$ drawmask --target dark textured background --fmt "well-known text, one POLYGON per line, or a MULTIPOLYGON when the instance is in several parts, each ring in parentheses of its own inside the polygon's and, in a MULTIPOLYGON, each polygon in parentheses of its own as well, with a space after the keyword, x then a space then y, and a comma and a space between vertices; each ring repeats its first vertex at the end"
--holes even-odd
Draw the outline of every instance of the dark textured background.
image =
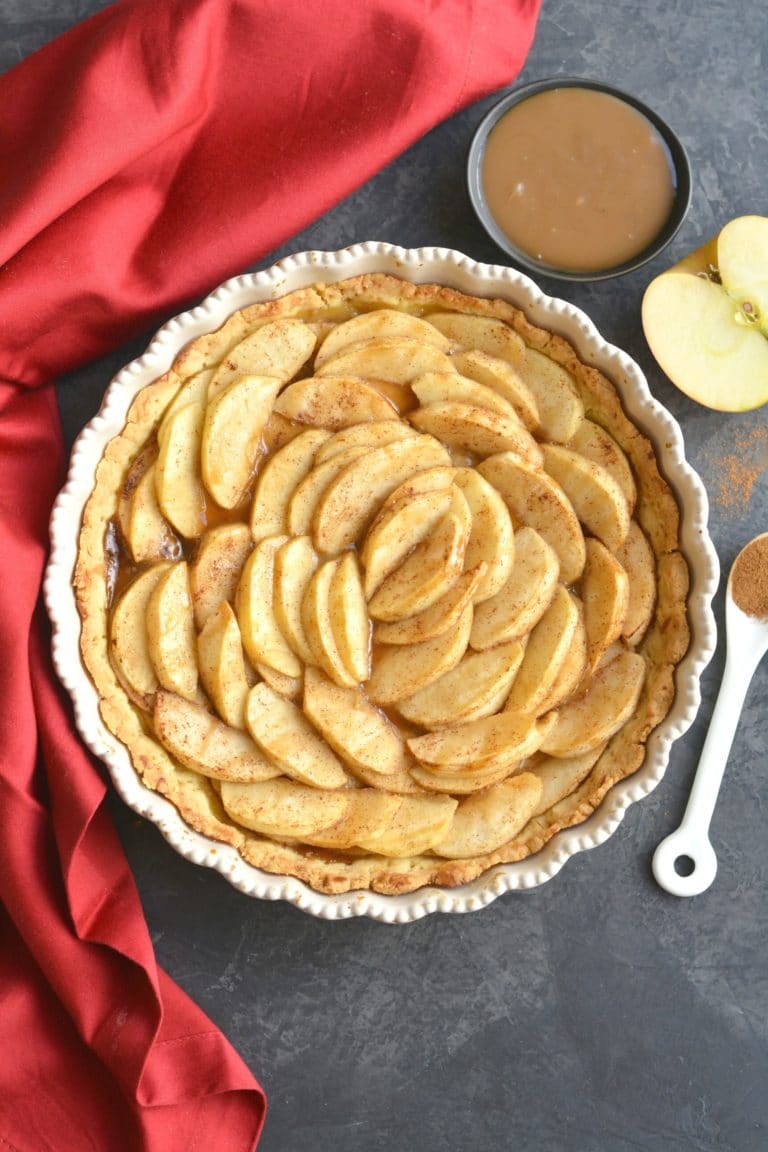
MULTIPOLYGON (((632 810, 608 844, 571 860, 556 879, 532 893, 507 895, 480 913, 391 927, 365 921, 325 923, 282 905, 242 897, 216 874, 187 863, 169 848, 156 830, 112 798, 113 813, 139 886, 159 961, 224 1030, 269 1092, 270 1110, 261 1148, 266 1152, 356 1152, 361 1149, 494 1150, 525 1152, 755 1152, 768 1147, 768 932, 765 822, 768 662, 754 678, 711 831, 721 866, 713 889, 690 902, 674 899, 656 888, 649 869, 653 848, 679 822, 724 660, 723 643, 703 681, 705 699, 697 724, 674 748, 668 773, 656 792, 632 810)), ((631 276, 587 287, 542 281, 543 288, 586 309, 605 336, 639 360, 657 397, 681 420, 689 457, 710 489, 712 534, 725 569, 750 536, 768 528, 768 486, 763 472, 748 507, 725 498, 723 457, 738 454, 764 466, 756 451, 738 444, 766 420, 766 411, 729 417, 699 408, 669 386, 649 356, 639 322, 641 294, 651 276, 718 230, 732 215, 768 211, 768 25, 765 1, 737 6, 724 0, 578 0, 544 0, 536 40, 521 82, 561 73, 600 79, 625 87, 669 119, 689 149, 694 175, 693 203, 687 221, 667 255, 631 276)), ((265 260, 311 247, 335 248, 366 239, 452 246, 480 260, 504 260, 473 219, 464 185, 465 150, 491 99, 438 128, 350 198, 265 260)), ((97 0, 0 0, 0 71, 9 67, 65 28, 102 6, 97 0)), ((97 408, 110 375, 146 345, 142 339, 60 383, 61 408, 70 440, 97 408)), ((715 605, 722 625, 722 593, 715 605)))

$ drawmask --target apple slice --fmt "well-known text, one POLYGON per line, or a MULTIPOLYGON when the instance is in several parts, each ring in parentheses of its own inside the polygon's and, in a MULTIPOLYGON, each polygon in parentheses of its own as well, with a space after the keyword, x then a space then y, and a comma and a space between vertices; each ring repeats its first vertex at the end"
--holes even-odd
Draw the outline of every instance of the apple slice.
POLYGON ((629 598, 621 636, 629 646, 635 647, 642 639, 653 616, 656 602, 656 564, 654 555, 650 545, 637 523, 633 520, 630 525, 624 544, 616 553, 616 558, 629 577, 629 598))
POLYGON ((457 801, 448 796, 424 796, 403 796, 390 824, 373 835, 360 839, 358 846, 364 850, 388 857, 411 857, 430 850, 446 836, 457 805, 457 801))
POLYGON ((522 380, 517 370, 507 361, 476 349, 469 351, 459 351, 453 357, 454 365, 459 373, 493 390, 513 407, 527 429, 532 432, 537 431, 539 426, 538 405, 532 392, 522 380))
POLYGON ((370 674, 371 650, 371 628, 358 561, 354 553, 346 552, 340 558, 331 579, 328 597, 328 607, 331 627, 339 656, 347 671, 356 683, 366 681, 370 674))
POLYGON ((347 774, 327 744, 318 734, 298 707, 272 690, 266 683, 260 683, 251 690, 246 705, 246 723, 251 734, 270 760, 291 777, 316 788, 331 789, 342 788, 347 782, 347 774))
POLYGON ((452 485, 448 510, 430 535, 421 541, 402 564, 386 577, 370 600, 368 607, 372 618, 380 620, 398 620, 415 615, 429 608, 452 587, 463 570, 465 553, 471 530, 472 520, 467 502, 460 490, 452 485))
POLYGON ((211 401, 239 375, 243 374, 276 378, 282 383, 289 381, 309 359, 315 347, 316 337, 310 326, 296 318, 284 318, 266 322, 229 350, 213 376, 208 389, 208 401, 211 401))
POLYGON ((437 679, 459 663, 466 650, 472 623, 472 607, 468 605, 460 617, 455 629, 430 640, 409 646, 388 646, 375 653, 373 671, 367 686, 368 696, 377 704, 386 705, 412 695, 437 679))
POLYGON ((314 459, 317 466, 334 456, 350 448, 360 448, 370 450, 403 440, 416 438, 419 434, 408 425, 399 421, 389 419, 385 421, 369 422, 344 429, 330 436, 325 444, 320 447, 314 459))
POLYGON ((360 553, 360 557, 365 571, 364 588, 366 597, 370 598, 384 581, 424 539, 434 531, 435 527, 445 516, 451 503, 451 492, 447 485, 442 488, 421 493, 411 494, 394 501, 388 500, 366 534, 360 553))
POLYGON ((590 672, 595 669, 602 655, 614 641, 618 639, 622 632, 629 602, 629 581, 626 571, 605 546, 595 539, 588 539, 586 543, 587 559, 581 586, 588 646, 588 661, 590 672))
POLYGON ((246 784, 222 783, 221 798, 223 806, 232 819, 242 826, 263 835, 281 838, 299 839, 304 841, 341 821, 351 806, 353 793, 349 790, 322 790, 289 780, 278 779, 260 783, 246 784))
POLYGON ((287 514, 288 531, 294 536, 309 534, 314 516, 321 499, 333 480, 353 461, 367 454, 364 447, 350 447, 326 460, 315 464, 295 489, 290 499, 287 514))
POLYGON ((319 367, 338 352, 351 346, 385 338, 398 337, 432 345, 445 353, 450 346, 450 342, 423 319, 394 309, 381 308, 369 313, 362 313, 343 323, 335 326, 326 338, 316 356, 315 365, 319 367))
POLYGON ((275 406, 275 411, 290 420, 319 427, 338 430, 365 422, 396 420, 399 414, 388 399, 362 378, 351 376, 333 377, 312 377, 300 380, 288 386, 281 394, 275 406))
POLYGON ((491 598, 476 606, 470 641, 472 648, 481 651, 527 635, 540 619, 553 599, 558 582, 559 564, 556 553, 536 531, 530 528, 522 528, 515 534, 515 559, 511 574, 500 590, 491 598))
POLYGON ((224 600, 233 603, 243 566, 252 548, 252 538, 247 525, 240 523, 231 523, 218 526, 208 531, 201 539, 189 569, 190 587, 196 626, 200 630, 224 600))
POLYGON ((458 577, 448 591, 428 609, 406 619, 388 622, 377 622, 374 627, 374 642, 383 644, 402 645, 418 644, 442 635, 450 629, 455 627, 464 610, 475 601, 477 591, 482 581, 487 566, 482 563, 458 577))
POLYGON ((457 470, 451 466, 438 466, 416 473, 396 488, 385 500, 381 511, 400 501, 410 500, 428 492, 441 491, 450 487, 457 470))
POLYGON ((402 801, 399 796, 389 793, 377 791, 370 788, 350 789, 348 806, 341 819, 336 824, 304 837, 308 842, 319 847, 343 851, 353 848, 363 841, 367 841, 390 827, 396 817, 402 801))
POLYGON ((571 594, 578 613, 578 619, 570 646, 556 678, 545 698, 539 705, 540 714, 556 709, 576 691, 587 673, 587 637, 582 604, 577 597, 571 594))
POLYGON ((562 366, 543 353, 526 347, 524 359, 516 366, 522 379, 535 397, 539 416, 539 431, 545 439, 559 443, 568 443, 576 433, 584 416, 584 406, 570 373, 562 366))
POLYGON ((595 748, 578 756, 557 758, 538 753, 527 762, 526 771, 531 773, 539 779, 542 785, 541 795, 533 815, 540 815, 573 793, 588 776, 602 754, 606 744, 600 744, 595 748))
POLYGON ((558 445, 545 445, 543 450, 545 470, 562 488, 580 521, 590 532, 601 540, 610 551, 615 551, 624 543, 630 523, 630 514, 626 499, 618 484, 604 467, 582 456, 576 452, 558 445))
POLYGON ((514 561, 514 536, 509 512, 504 501, 494 487, 472 468, 458 468, 455 473, 454 483, 463 492, 472 516, 472 528, 465 555, 465 570, 473 569, 480 563, 486 564, 486 572, 477 589, 474 599, 476 604, 491 598, 504 586, 510 574, 514 561))
POLYGON ((459 768, 501 766, 526 757, 536 751, 550 729, 550 724, 539 723, 532 717, 509 712, 503 713, 408 739, 408 747, 419 762, 427 766, 451 765, 459 768))
POLYGON ((154 731, 163 746, 185 767, 213 779, 238 783, 246 783, 270 780, 279 774, 279 769, 266 758, 247 733, 225 725, 202 706, 161 690, 157 695, 153 718, 154 731))
POLYGON ((529 772, 522 772, 493 786, 483 793, 471 796, 460 802, 446 837, 433 847, 438 856, 454 859, 478 856, 493 852, 512 839, 521 831, 535 813, 542 791, 541 781, 529 772))
MULTIPOLYGON (((264 664, 258 663, 254 666, 256 672, 271 689, 284 698, 295 702, 301 699, 303 691, 304 673, 297 677, 288 676, 264 664)), ((245 671, 248 672, 248 666, 245 671)))
POLYGON ((429 322, 448 338, 454 348, 476 350, 507 361, 514 366, 523 358, 525 345, 521 337, 501 320, 479 316, 473 316, 447 312, 430 314, 427 318, 429 322))
POLYGON ((468 795, 484 790, 508 777, 516 770, 517 764, 497 766, 482 771, 470 770, 454 771, 449 775, 438 769, 431 769, 419 764, 414 764, 409 771, 416 784, 425 789, 454 796, 468 795))
POLYGON ((641 656, 631 651, 623 651, 588 680, 578 695, 559 708, 557 721, 547 738, 541 746, 541 750, 549 755, 569 757, 588 752, 607 741, 629 718, 635 710, 645 679, 645 662, 641 656))
POLYGON ((492 388, 457 373, 429 373, 414 380, 411 385, 411 390, 417 397, 422 407, 442 403, 457 403, 491 411, 503 416, 518 424, 519 418, 513 405, 492 388))
POLYGON ((516 416, 512 419, 492 411, 463 404, 461 403, 432 403, 409 414, 410 423, 420 431, 433 435, 451 449, 479 457, 484 457, 510 451, 533 466, 541 466, 541 451, 533 438, 516 416))
POLYGON ((643 329, 654 357, 675 385, 691 398, 711 408, 723 411, 748 411, 768 402, 768 289, 765 270, 768 259, 768 217, 748 216, 729 221, 716 240, 716 271, 697 267, 696 253, 651 282, 646 291, 642 308, 643 329))
POLYGON ((257 542, 266 537, 285 533, 287 526, 287 512, 290 501, 296 488, 312 468, 316 452, 331 436, 326 430, 312 429, 302 433, 287 443, 268 460, 258 476, 252 504, 250 521, 253 540, 257 542))
POLYGON ((405 769, 408 761, 404 744, 397 731, 379 710, 370 703, 358 688, 340 687, 327 678, 321 671, 310 667, 306 671, 303 703, 305 714, 329 744, 353 770, 362 769, 383 777, 405 769))
POLYGON ((429 730, 467 722, 493 713, 504 703, 520 666, 523 656, 523 647, 518 640, 498 646, 486 652, 467 654, 454 668, 420 691, 398 702, 397 710, 407 720, 429 730))
POLYGON ((359 681, 343 660, 337 643, 332 621, 330 605, 330 589, 340 563, 339 558, 325 561, 316 569, 308 585, 302 604, 302 621, 305 635, 312 653, 312 662, 323 669, 333 682, 341 686, 355 687, 359 681))
POLYGON ((240 631, 233 611, 228 601, 223 601, 207 621, 197 638, 197 659, 200 677, 204 688, 219 715, 230 727, 244 729, 244 712, 245 702, 250 686, 246 672, 240 631))
POLYGON ((185 379, 182 385, 164 412, 158 431, 158 437, 162 435, 164 426, 177 411, 190 404, 201 404, 204 408, 207 402, 208 386, 214 374, 214 369, 205 369, 185 379))
POLYGON ((245 562, 235 596, 235 608, 246 653, 252 663, 262 663, 289 677, 301 676, 302 665, 280 629, 274 610, 274 555, 287 540, 286 536, 276 536, 259 541, 245 562))
POLYGON ((511 453, 504 453, 480 462, 477 470, 499 491, 517 521, 536 530, 557 554, 560 567, 560 577, 566 583, 572 583, 581 576, 586 558, 582 529, 573 507, 561 486, 545 472, 535 470, 526 465, 511 453))
POLYGON ((319 376, 357 376, 400 384, 408 384, 417 377, 428 372, 454 372, 451 358, 434 345, 405 337, 394 336, 368 340, 343 349, 324 360, 315 373, 319 376))
POLYGON ((396 441, 371 451, 346 466, 326 490, 317 508, 313 524, 313 538, 317 549, 323 553, 337 554, 361 537, 384 499, 414 472, 451 463, 446 449, 430 436, 418 436, 411 439, 396 441))
POLYGON ((151 464, 137 482, 131 495, 124 535, 134 561, 137 565, 166 559, 171 560, 180 559, 182 546, 162 514, 157 500, 155 472, 155 465, 151 464))
POLYGON ((579 622, 579 609, 571 595, 562 585, 558 585, 551 603, 529 636, 522 662, 506 703, 505 710, 515 712, 539 715, 567 657, 579 622))
POLYGON ((196 698, 198 678, 196 645, 192 605, 189 589, 188 568, 185 561, 173 564, 161 575, 149 597, 146 608, 146 627, 149 652, 160 686, 191 701, 196 698))
POLYGON ((200 454, 204 417, 202 404, 189 404, 175 412, 163 425, 159 432, 159 451, 155 473, 158 503, 164 516, 182 536, 193 539, 201 535, 206 525, 205 512, 205 498, 200 469, 200 454))
POLYGON ((131 693, 145 707, 148 698, 159 689, 159 684, 149 650, 146 625, 146 613, 149 600, 158 582, 171 567, 170 563, 158 563, 140 573, 121 595, 114 609, 110 626, 110 653, 121 679, 131 693))
POLYGON ((240 375, 218 393, 206 408, 201 445, 201 459, 202 479, 207 490, 220 506, 227 509, 235 508, 243 498, 256 468, 259 457, 264 452, 263 433, 281 382, 275 377, 240 375))
POLYGON ((624 495, 631 515, 637 501, 637 489, 628 459, 623 451, 610 434, 592 420, 584 419, 570 442, 570 446, 583 456, 604 468, 614 479, 624 495))
POLYGON ((274 552, 274 582, 273 601, 275 614, 280 630, 299 659, 304 663, 312 663, 314 656, 302 624, 302 603, 313 574, 317 566, 318 560, 308 536, 297 536, 286 541, 274 552))

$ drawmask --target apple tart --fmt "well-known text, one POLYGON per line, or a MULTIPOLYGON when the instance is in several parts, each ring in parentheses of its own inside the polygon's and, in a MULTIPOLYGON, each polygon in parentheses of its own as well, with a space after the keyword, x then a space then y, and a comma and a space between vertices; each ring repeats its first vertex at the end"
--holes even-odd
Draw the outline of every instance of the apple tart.
POLYGON ((329 893, 368 888, 388 894, 465 883, 491 867, 536 853, 558 830, 586 819, 613 784, 639 768, 647 736, 666 714, 674 696, 673 670, 687 649, 687 565, 679 549, 677 504, 658 467, 651 443, 625 415, 613 385, 559 336, 534 325, 512 304, 378 273, 306 288, 234 313, 220 329, 189 342, 166 374, 138 392, 121 433, 104 449, 83 517, 75 576, 83 661, 98 691, 103 721, 128 750, 143 783, 171 800, 189 826, 237 849, 247 862, 329 893))

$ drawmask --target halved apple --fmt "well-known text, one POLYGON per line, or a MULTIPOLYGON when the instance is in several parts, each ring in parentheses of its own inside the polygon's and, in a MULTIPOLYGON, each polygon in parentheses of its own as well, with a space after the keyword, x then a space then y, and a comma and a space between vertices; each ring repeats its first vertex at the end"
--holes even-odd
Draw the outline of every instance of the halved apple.
POLYGON ((209 402, 206 409, 201 441, 201 462, 202 478, 207 490, 222 508, 234 509, 243 498, 264 447, 262 438, 265 426, 281 383, 277 378, 263 376, 239 375, 209 402))
POLYGON ((247 525, 240 523, 231 523, 218 526, 210 530, 202 537, 189 567, 190 589, 197 629, 202 629, 210 615, 215 612, 222 601, 233 602, 243 566, 253 546, 252 538, 247 525))
POLYGON ((252 688, 246 703, 246 724, 251 734, 270 760, 286 774, 315 788, 330 789, 342 788, 347 782, 347 774, 328 745, 318 734, 298 707, 272 690, 267 684, 261 683, 252 688))
POLYGON ((542 791, 542 782, 528 771, 512 776, 482 793, 466 798, 459 803, 447 835, 432 848, 438 856, 456 859, 491 853, 513 838, 528 822, 535 813, 542 791))
POLYGON ((302 433, 287 443, 268 460, 257 478, 251 510, 250 522, 253 539, 257 542, 266 537, 285 533, 287 526, 287 512, 289 504, 296 488, 312 468, 317 450, 330 438, 331 434, 325 430, 311 429, 302 433))
POLYGON ((695 254, 654 279, 645 291, 642 308, 643 328, 651 350, 662 369, 682 392, 701 404, 722 411, 747 411, 768 403, 768 217, 744 215, 729 222, 716 237, 715 267, 695 254))
POLYGON ((323 428, 338 430, 365 422, 396 420, 398 416, 396 409, 384 395, 364 379, 352 376, 312 377, 300 380, 288 386, 280 395, 274 411, 290 420, 323 428))
POLYGON ((244 783, 270 780, 281 772, 260 750, 248 734, 224 724, 201 705, 191 702, 169 692, 160 691, 157 696, 153 717, 154 731, 165 748, 186 767, 201 774, 218 780, 244 783))

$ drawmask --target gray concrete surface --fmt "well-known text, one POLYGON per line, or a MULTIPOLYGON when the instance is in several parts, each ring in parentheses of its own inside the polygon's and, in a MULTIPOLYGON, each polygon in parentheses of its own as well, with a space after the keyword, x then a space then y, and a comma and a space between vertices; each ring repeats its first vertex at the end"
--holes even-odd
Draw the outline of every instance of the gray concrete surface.
MULTIPOLYGON (((766 851, 768 708, 768 663, 754 678, 711 832, 721 865, 714 888, 687 903, 667 896, 654 885, 649 864, 655 844, 679 822, 725 657, 722 644, 704 680, 704 701, 697 723, 673 749, 669 770, 658 790, 632 810, 608 844, 571 860, 556 880, 533 892, 507 895, 482 912, 395 928, 368 922, 320 923, 290 907, 248 900, 218 876, 179 859, 154 829, 112 798, 114 816, 138 883, 160 962, 219 1024, 267 1089, 271 1106, 261 1148, 266 1152, 351 1152, 382 1149, 502 1152, 758 1152, 768 1146, 768 933, 766 851)), ((768 211, 768 27, 765 2, 736 6, 719 1, 545 0, 535 43, 520 82, 560 73, 602 79, 627 88, 671 121, 689 149, 694 175, 693 203, 686 223, 666 256, 622 280, 581 287, 542 281, 542 287, 585 308, 605 336, 638 359, 655 394, 682 422, 689 458, 710 490, 712 535, 725 568, 752 534, 768 529, 768 486, 764 470, 747 501, 734 501, 727 457, 766 466, 754 430, 766 427, 766 412, 727 417, 698 407, 673 389, 651 360, 638 320, 642 293, 651 276, 709 236, 734 214, 768 211)), ((346 201, 262 262, 309 247, 334 248, 365 239, 450 246, 492 263, 503 259, 473 218, 464 186, 464 154, 490 99, 440 126, 346 201)), ((0 0, 0 71, 74 22, 103 5, 93 0, 0 0)), ((60 383, 60 403, 69 440, 95 410, 109 376, 146 343, 142 339, 60 383)), ((715 604, 722 625, 722 592, 715 604)))

